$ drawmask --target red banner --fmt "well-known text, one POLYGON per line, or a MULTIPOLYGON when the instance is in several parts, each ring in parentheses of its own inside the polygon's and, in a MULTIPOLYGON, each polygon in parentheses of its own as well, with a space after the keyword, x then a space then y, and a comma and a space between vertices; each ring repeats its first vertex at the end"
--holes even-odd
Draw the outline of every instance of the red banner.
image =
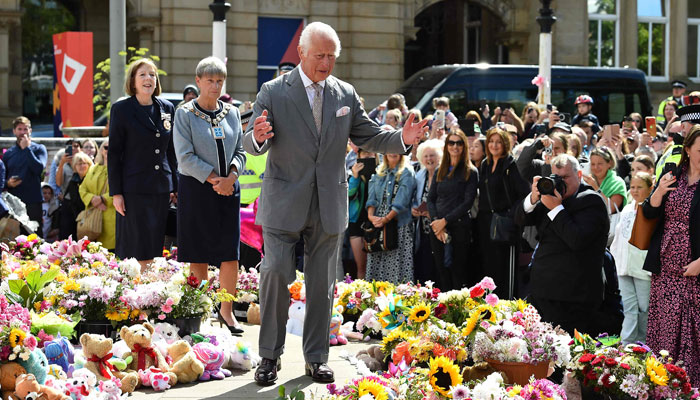
POLYGON ((63 127, 92 126, 94 122, 93 115, 93 32, 64 32, 53 35, 55 68, 54 115, 61 118, 60 122, 63 127))

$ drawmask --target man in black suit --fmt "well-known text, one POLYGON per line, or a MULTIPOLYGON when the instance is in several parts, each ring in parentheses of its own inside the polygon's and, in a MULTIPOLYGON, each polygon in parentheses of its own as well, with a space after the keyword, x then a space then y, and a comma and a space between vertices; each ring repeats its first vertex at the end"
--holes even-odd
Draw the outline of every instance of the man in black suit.
POLYGON ((531 192, 516 209, 516 222, 522 225, 537 225, 539 241, 531 262, 531 302, 538 310, 544 320, 560 326, 572 335, 574 329, 594 335, 599 334, 599 309, 603 300, 604 284, 602 269, 609 225, 609 219, 605 203, 601 196, 581 181, 582 172, 578 161, 570 155, 562 154, 551 160, 552 172, 562 178, 564 186, 548 195, 541 194, 538 188, 539 176, 534 177, 531 192))

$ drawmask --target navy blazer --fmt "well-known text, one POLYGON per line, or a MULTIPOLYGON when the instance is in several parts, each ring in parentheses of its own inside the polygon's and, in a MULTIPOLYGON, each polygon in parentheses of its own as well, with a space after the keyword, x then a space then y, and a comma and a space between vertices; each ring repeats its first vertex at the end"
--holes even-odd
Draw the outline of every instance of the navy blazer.
POLYGON ((112 105, 110 115, 108 161, 108 172, 110 196, 127 193, 152 194, 177 192, 177 178, 175 172, 177 163, 173 145, 172 132, 174 120, 174 107, 168 100, 153 96, 153 101, 160 110, 161 117, 156 121, 152 121, 134 96, 121 100, 112 105))

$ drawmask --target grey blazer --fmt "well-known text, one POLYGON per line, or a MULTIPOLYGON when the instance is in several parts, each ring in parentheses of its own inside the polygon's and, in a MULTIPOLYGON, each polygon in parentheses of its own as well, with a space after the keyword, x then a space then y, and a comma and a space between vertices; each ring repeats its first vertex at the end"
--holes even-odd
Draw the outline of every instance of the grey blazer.
MULTIPOLYGON (((173 141, 178 164, 178 170, 180 174, 190 176, 203 183, 212 171, 218 172, 218 161, 217 146, 211 132, 211 124, 194 114, 192 100, 176 110, 173 141)), ((246 159, 242 144, 242 131, 239 110, 230 104, 223 105, 230 108, 228 113, 219 125, 224 129, 224 149, 226 160, 226 164, 235 166, 239 174, 243 171, 246 159)))
POLYGON ((245 134, 243 144, 245 150, 252 155, 259 155, 269 151, 256 223, 263 226, 288 231, 299 231, 305 223, 313 194, 318 196, 322 227, 326 233, 335 234, 343 232, 347 226, 348 214, 347 174, 345 168, 346 147, 349 138, 358 146, 372 152, 405 154, 401 131, 384 131, 374 122, 368 118, 352 85, 330 76, 326 80, 323 101, 322 127, 320 137, 317 133, 310 105, 297 67, 292 71, 264 84, 257 96, 250 123, 245 134), (272 125, 274 136, 263 144, 258 151, 254 145, 253 122, 265 110, 269 111, 267 119, 272 125))

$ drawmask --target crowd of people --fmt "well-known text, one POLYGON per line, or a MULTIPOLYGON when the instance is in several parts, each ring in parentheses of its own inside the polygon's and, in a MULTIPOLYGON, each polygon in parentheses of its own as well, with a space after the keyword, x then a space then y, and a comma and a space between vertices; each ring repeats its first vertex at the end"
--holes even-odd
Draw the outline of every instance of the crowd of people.
MULTIPOLYGON (((499 298, 526 298, 536 306, 543 318, 570 331, 619 334, 625 343, 645 342, 654 349, 665 349, 684 362, 694 385, 700 384, 700 231, 698 183, 700 171, 700 92, 683 97, 681 83, 674 82, 674 95, 664 101, 652 129, 639 113, 631 113, 618 125, 601 126, 593 111, 594 99, 584 93, 574 100, 578 111, 568 124, 556 107, 527 103, 522 110, 483 107, 455 116, 446 97, 435 98, 430 116, 407 108, 402 95, 396 94, 365 115, 355 95, 347 95, 351 105, 338 108, 336 118, 349 114, 363 124, 353 127, 346 147, 344 170, 327 169, 325 177, 306 168, 337 154, 324 154, 322 135, 331 128, 322 111, 324 82, 334 91, 351 93, 343 82, 329 78, 330 70, 287 68, 289 85, 302 85, 296 107, 308 99, 308 118, 285 114, 285 105, 276 110, 277 126, 272 130, 278 86, 265 87, 243 121, 239 109, 219 95, 228 70, 221 60, 213 57, 202 59, 195 71, 196 86, 185 87, 185 100, 176 107, 159 97, 161 87, 155 63, 145 58, 129 65, 125 87, 127 97, 112 105, 108 138, 99 146, 92 140, 69 140, 47 167, 47 148, 32 141, 30 120, 20 116, 12 122, 17 144, 5 152, 0 163, 0 189, 22 200, 29 220, 38 222, 37 233, 49 240, 76 237, 76 217, 89 206, 102 212, 102 230, 98 240, 122 258, 135 257, 144 269, 162 253, 169 211, 176 205, 178 260, 190 263, 192 274, 205 281, 209 264, 220 267, 221 287, 235 293, 239 261, 241 187, 238 176, 251 176, 261 181, 244 181, 257 191, 243 203, 261 202, 257 221, 263 225, 267 262, 261 290, 263 320, 282 320, 285 298, 274 294, 289 280, 288 271, 272 265, 293 263, 295 244, 304 241, 310 269, 317 263, 339 263, 334 244, 342 241, 347 203, 345 271, 355 278, 403 283, 432 281, 443 291, 472 286, 484 276, 493 276, 499 298), (658 220, 645 249, 629 242, 639 219, 658 220), (284 127, 286 123, 313 131, 302 140, 284 127), (263 160, 252 172, 246 165, 246 158, 263 160), (316 185, 329 188, 327 197, 315 194, 316 185), (275 203, 281 198, 301 200, 282 206, 275 203), (255 126, 246 124, 252 113, 255 126)), ((278 331, 261 336, 261 354, 267 358, 259 382, 269 382, 280 353, 278 331)), ((305 45, 320 49, 325 61, 309 58, 300 45, 303 64, 320 68, 339 54, 339 42, 311 42, 307 36, 305 45)), ((221 322, 237 335, 243 332, 228 302, 219 311, 221 322)), ((306 372, 322 380, 329 376, 321 353, 306 372)), ((333 280, 329 272, 308 271, 309 280, 333 280)), ((329 287, 323 284, 306 290, 323 299, 329 287)), ((0 197, 0 217, 7 216, 10 206, 0 197)))

